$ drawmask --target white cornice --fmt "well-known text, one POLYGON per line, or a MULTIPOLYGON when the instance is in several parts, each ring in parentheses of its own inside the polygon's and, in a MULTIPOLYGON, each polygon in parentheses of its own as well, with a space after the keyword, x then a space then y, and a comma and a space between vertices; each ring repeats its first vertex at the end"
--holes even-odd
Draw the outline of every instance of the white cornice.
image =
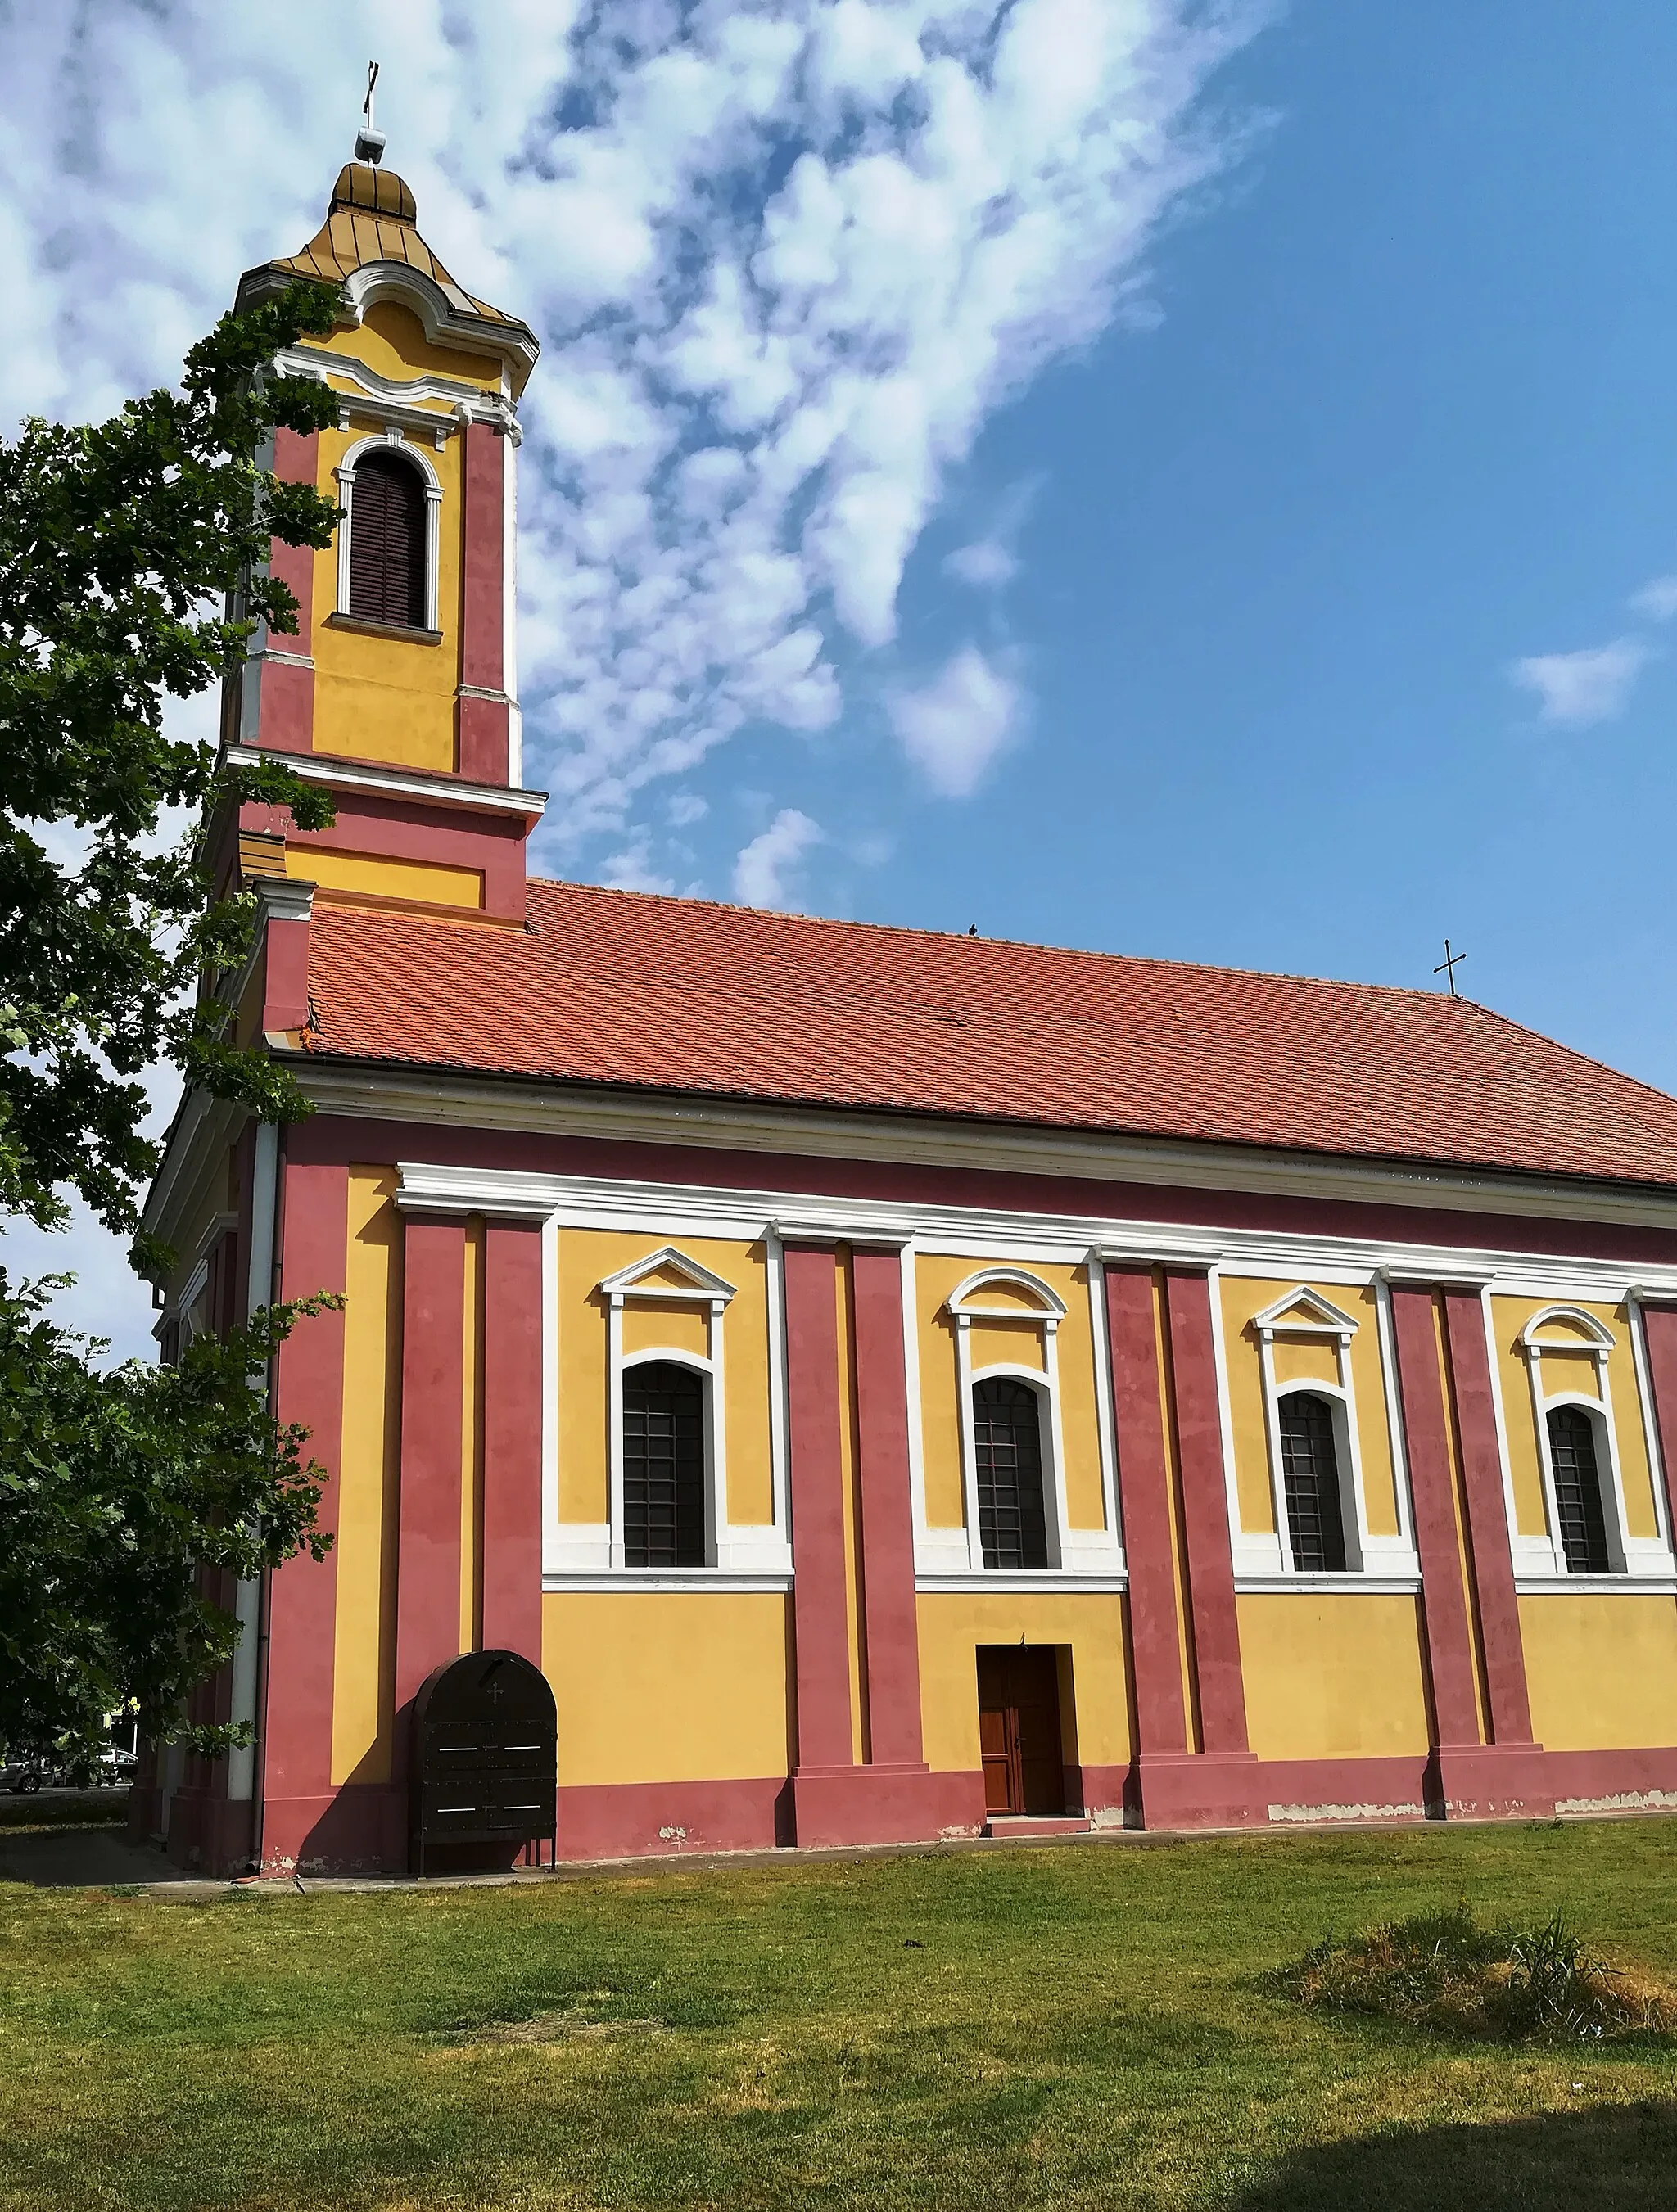
MULTIPOLYGON (((713 1098, 308 1057, 293 1070, 320 1109, 345 1115, 494 1130, 1030 1176, 1650 1228, 1677 1236, 1677 1188, 1574 1183, 1467 1169, 1334 1158, 1252 1147, 1034 1128, 918 1115, 713 1098)), ((1180 1266, 1217 1265, 1222 1254, 1223 1233, 1179 1224, 1157 1224, 1151 1257, 1180 1266)), ((1114 1222, 1093 1237, 1102 1255, 1142 1258, 1129 1223, 1114 1222)), ((1461 1246, 1428 1255, 1465 1286, 1476 1279, 1477 1255, 1461 1246)), ((827 1203, 792 1195, 783 1201, 787 1219, 827 1219, 827 1203)), ((1624 1279, 1654 1279, 1644 1262, 1629 1262, 1617 1271, 1624 1279)), ((1403 1249, 1367 1242, 1369 1251, 1403 1249)))
POLYGON ((538 817, 546 810, 546 793, 467 782, 450 776, 436 775, 343 761, 326 757, 234 744, 225 749, 224 762, 229 767, 251 767, 274 763, 291 769, 302 781, 394 799, 417 799, 430 803, 538 817))
MULTIPOLYGON (((808 1200, 773 1190, 479 1169, 442 1162, 404 1163, 401 1167, 404 1208, 551 1220, 564 1227, 631 1230, 664 1240, 710 1237, 755 1242, 808 1215, 808 1200)), ((1219 1264, 1228 1273, 1294 1284, 1303 1279, 1366 1286, 1391 1267, 1413 1283, 1455 1280, 1469 1263, 1476 1279, 1504 1294, 1568 1295, 1616 1303, 1635 1280, 1657 1295, 1677 1297, 1677 1258, 1668 1269, 1577 1257, 1551 1258, 1512 1249, 1469 1251, 1400 1240, 1217 1227, 1204 1233, 1219 1264)), ((1181 1249, 1181 1225, 929 1202, 895 1207, 893 1222, 917 1250, 997 1261, 1077 1264, 1114 1243, 1138 1255, 1153 1244, 1164 1255, 1181 1249)), ((873 1200, 834 1196, 820 1202, 821 1241, 879 1242, 880 1218, 873 1200)))

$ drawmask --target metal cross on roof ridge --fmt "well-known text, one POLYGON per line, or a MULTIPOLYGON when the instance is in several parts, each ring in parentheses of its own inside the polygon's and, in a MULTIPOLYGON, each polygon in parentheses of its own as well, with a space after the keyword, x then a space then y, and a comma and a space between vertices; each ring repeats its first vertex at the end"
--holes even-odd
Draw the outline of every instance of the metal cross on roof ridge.
POLYGON ((1443 973, 1447 975, 1449 994, 1454 997, 1461 996, 1454 983, 1454 967, 1468 957, 1464 953, 1452 951, 1450 941, 1447 936, 1444 939, 1445 961, 1434 967, 1433 974, 1443 973))

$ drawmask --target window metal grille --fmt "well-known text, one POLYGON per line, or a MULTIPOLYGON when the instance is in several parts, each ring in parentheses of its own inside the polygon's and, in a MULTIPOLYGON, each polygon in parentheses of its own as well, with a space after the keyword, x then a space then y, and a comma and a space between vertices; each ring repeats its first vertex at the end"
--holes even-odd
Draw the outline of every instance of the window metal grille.
POLYGON ((1596 1455, 1594 1423, 1587 1413, 1575 1407, 1561 1407, 1548 1413, 1547 1421, 1560 1533, 1568 1571, 1578 1573, 1606 1573, 1610 1568, 1602 1487, 1596 1455))
POLYGON ((705 1564, 704 1386, 697 1373, 674 1363, 658 1362, 628 1369, 623 1378, 625 1559, 628 1566, 676 1568, 705 1564))
POLYGON ((420 475, 412 464, 394 454, 363 453, 355 469, 351 505, 349 613, 356 617, 412 628, 424 628, 425 618, 426 499, 420 475))
POLYGON ((1345 1571, 1347 1563, 1341 1486, 1332 1413, 1328 1402, 1309 1392, 1294 1392, 1280 1400, 1279 1423, 1284 1493, 1294 1566, 1304 1571, 1345 1571))
POLYGON ((979 1527, 985 1565, 989 1568, 1041 1569, 1048 1565, 1038 1393, 1026 1384, 996 1376, 973 1385, 973 1420, 979 1527))

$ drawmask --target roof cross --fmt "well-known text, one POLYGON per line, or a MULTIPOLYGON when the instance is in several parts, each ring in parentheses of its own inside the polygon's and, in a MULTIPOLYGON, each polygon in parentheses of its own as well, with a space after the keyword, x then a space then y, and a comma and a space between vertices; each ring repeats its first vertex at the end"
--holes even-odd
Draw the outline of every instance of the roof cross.
POLYGON ((1461 996, 1454 983, 1454 967, 1467 957, 1465 953, 1453 952, 1448 935, 1444 940, 1445 961, 1434 967, 1434 974, 1447 973, 1449 994, 1454 997, 1461 996))
POLYGON ((375 123, 375 89, 380 73, 380 64, 375 60, 369 60, 366 89, 363 109, 363 125, 357 135, 356 156, 357 161, 376 166, 381 160, 386 145, 386 137, 376 130, 375 123))

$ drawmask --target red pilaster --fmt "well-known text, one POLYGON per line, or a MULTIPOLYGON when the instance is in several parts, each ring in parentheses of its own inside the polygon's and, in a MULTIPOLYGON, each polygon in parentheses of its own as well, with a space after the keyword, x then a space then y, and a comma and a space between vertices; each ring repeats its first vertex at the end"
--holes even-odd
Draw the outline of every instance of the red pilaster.
MULTIPOLYGON (((1429 1287, 1393 1286, 1392 1310, 1415 1534, 1423 1579, 1422 1605, 1435 1742, 1429 1793, 1438 1811, 1461 1815, 1553 1810, 1554 1786, 1544 1775, 1540 1752, 1528 1741, 1482 1744, 1474 1684, 1475 1665, 1463 1579, 1455 1493, 1433 1292, 1429 1287)), ((1483 1347, 1477 1292, 1465 1295, 1483 1347)), ((1469 1448, 1457 1401, 1458 1428, 1466 1467, 1469 1448)), ((1467 1396, 1473 1403, 1479 1382, 1469 1360, 1467 1396)), ((1476 1434, 1473 1449, 1483 1471, 1483 1437, 1476 1434)), ((1446 1305, 1446 1323, 1454 1344, 1456 1328, 1446 1305)), ((1481 1411, 1475 1404, 1472 1417, 1476 1431, 1481 1411)), ((1509 1553, 1504 1517, 1501 1546, 1509 1553)), ((1474 1532, 1469 1504, 1469 1535, 1474 1532)))
POLYGON ((1248 1744, 1208 1279, 1204 1273, 1171 1269, 1166 1274, 1177 1439, 1179 1450, 1195 1672, 1204 1751, 1208 1754, 1247 1755, 1248 1744))
POLYGON ((789 1245, 784 1253, 788 1411, 799 1770, 849 1768, 854 1764, 844 1528, 845 1504, 839 1411, 835 1257, 831 1247, 789 1245))
POLYGON ((1152 1271, 1147 1267, 1108 1267, 1106 1276, 1107 1320, 1128 1589, 1128 1605, 1139 1754, 1185 1754, 1189 1749, 1180 1652, 1176 1576, 1171 1529, 1174 1510, 1162 1402, 1152 1271))
POLYGON ((539 1667, 542 1660, 541 1513, 542 1270, 540 1224, 490 1220, 485 1230, 482 1615, 485 1649, 511 1650, 539 1667))
MULTIPOLYGON (((299 1554, 271 1574, 267 1595, 267 1637, 262 1698, 259 1791, 263 1802, 262 1849, 265 1864, 296 1863, 310 1856, 308 1838, 330 1799, 336 1611, 335 1554, 319 1561, 299 1554)), ((289 1133, 280 1188, 281 1297, 287 1301, 345 1287, 347 1253, 347 1168, 341 1161, 309 1159, 308 1125, 289 1133)), ((273 1402, 279 1420, 301 1423, 309 1431, 308 1453, 322 1465, 327 1476, 317 1516, 321 1529, 336 1534, 344 1382, 344 1322, 341 1312, 329 1311, 302 1321, 277 1357, 273 1402)))
MULTIPOLYGON (((257 740, 263 747, 302 752, 312 750, 314 678, 313 665, 298 665, 311 659, 314 550, 308 547, 294 548, 271 539, 270 574, 290 587, 298 603, 296 633, 270 632, 260 670, 260 701, 257 740)), ((274 475, 286 480, 314 485, 318 479, 318 439, 316 434, 300 434, 280 427, 275 433, 274 475)))
POLYGON ((1642 1313, 1650 1378, 1660 1441, 1668 1512, 1668 1529, 1677 1530, 1677 1306, 1643 1305, 1642 1313))
POLYGON ((1442 1295, 1492 1741, 1500 1745, 1532 1743, 1530 1711, 1482 1298, 1479 1291, 1448 1287, 1442 1295))
POLYGON ((1462 1584, 1454 1489, 1431 1292, 1423 1288, 1393 1288, 1392 1306, 1416 1543, 1422 1571, 1424 1622, 1436 1741, 1442 1745, 1475 1746, 1479 1738, 1469 1624, 1462 1584))
POLYGON ((900 1261, 897 1251, 858 1249, 852 1255, 863 1589, 870 1764, 919 1766, 923 1752, 900 1261))
POLYGON ((461 1572, 460 1529, 464 1396, 464 1222, 415 1216, 406 1221, 401 1426, 396 1605, 395 1686, 398 1774, 405 1771, 408 1706, 431 1669, 459 1651, 461 1572))
POLYGON ((473 422, 465 432, 458 766, 462 777, 479 783, 506 785, 509 775, 509 707, 505 697, 504 624, 505 439, 495 427, 473 422))

